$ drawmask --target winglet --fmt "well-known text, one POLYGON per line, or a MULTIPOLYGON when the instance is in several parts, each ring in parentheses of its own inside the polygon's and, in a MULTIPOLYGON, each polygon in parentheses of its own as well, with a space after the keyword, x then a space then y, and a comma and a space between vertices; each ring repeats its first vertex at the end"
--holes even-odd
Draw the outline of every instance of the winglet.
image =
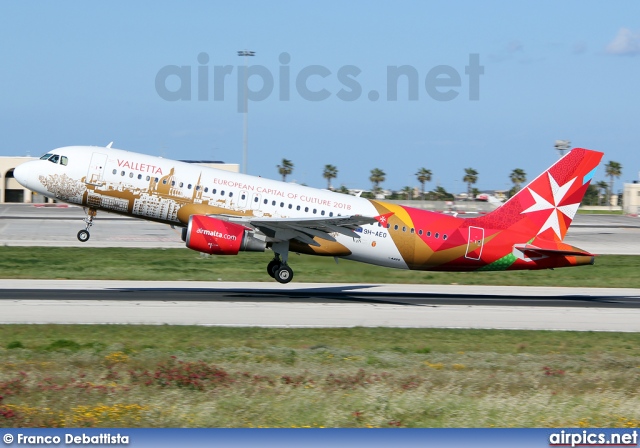
POLYGON ((395 214, 394 212, 390 212, 385 214, 374 217, 374 219, 380 223, 383 227, 386 227, 389 219, 391 216, 395 214))

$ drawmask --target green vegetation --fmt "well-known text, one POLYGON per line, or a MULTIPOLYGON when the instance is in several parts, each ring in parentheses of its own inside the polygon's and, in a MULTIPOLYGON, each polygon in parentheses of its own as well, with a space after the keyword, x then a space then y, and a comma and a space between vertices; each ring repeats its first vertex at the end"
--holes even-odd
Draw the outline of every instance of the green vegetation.
MULTIPOLYGON (((273 281, 266 273, 266 265, 272 257, 270 250, 264 253, 242 253, 237 256, 217 256, 205 257, 187 249, 71 248, 0 247, 0 278, 53 279, 184 280, 219 281, 273 281)), ((397 270, 342 260, 337 266, 333 258, 291 255, 290 262, 295 271, 295 282, 377 283, 457 284, 611 287, 640 287, 640 256, 601 256, 596 259, 595 265, 555 270, 469 273, 426 272, 397 270)))
POLYGON ((622 215, 625 213, 621 210, 590 210, 578 209, 577 213, 580 214, 588 214, 607 215, 622 215))
POLYGON ((640 426, 640 362, 638 333, 601 333, 375 328, 325 329, 289 329, 162 326, 0 325, 0 427, 40 426, 53 427, 257 427, 461 427, 640 426))

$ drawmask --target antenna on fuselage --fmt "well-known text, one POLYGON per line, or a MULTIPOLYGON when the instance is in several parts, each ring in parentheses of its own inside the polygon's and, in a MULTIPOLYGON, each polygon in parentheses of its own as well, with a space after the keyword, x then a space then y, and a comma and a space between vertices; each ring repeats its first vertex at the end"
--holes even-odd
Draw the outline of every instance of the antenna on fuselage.
POLYGON ((111 147, 114 142, 113 141, 109 143, 106 147, 107 148, 111 148, 111 147))

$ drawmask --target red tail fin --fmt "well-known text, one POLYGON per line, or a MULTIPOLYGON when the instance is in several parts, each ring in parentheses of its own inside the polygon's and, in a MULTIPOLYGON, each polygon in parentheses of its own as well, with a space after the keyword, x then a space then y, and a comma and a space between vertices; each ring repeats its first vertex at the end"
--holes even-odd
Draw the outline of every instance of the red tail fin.
POLYGON ((509 229, 529 235, 533 237, 538 236, 545 239, 556 241, 563 240, 591 180, 604 153, 580 148, 575 148, 516 194, 503 205, 484 217, 475 218, 482 227, 498 229, 509 229))

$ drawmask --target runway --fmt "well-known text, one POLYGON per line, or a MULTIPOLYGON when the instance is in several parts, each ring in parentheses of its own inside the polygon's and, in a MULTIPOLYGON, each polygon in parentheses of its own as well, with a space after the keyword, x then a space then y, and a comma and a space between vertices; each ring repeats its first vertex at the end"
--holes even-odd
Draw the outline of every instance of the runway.
POLYGON ((0 280, 0 323, 77 324, 129 324, 288 327, 378 327, 510 329, 545 330, 607 331, 640 332, 640 289, 616 288, 571 288, 428 285, 341 285, 327 284, 283 285, 267 283, 168 282, 76 281, 0 280))
MULTIPOLYGON (((0 323, 103 324, 147 324, 294 327, 332 327, 377 326, 431 328, 476 328, 597 331, 640 331, 640 289, 613 289, 508 287, 437 285, 356 285, 256 283, 250 284, 211 282, 132 282, 0 280, 0 323)), ((4 204, 0 209, 0 245, 39 246, 185 248, 177 232, 166 225, 105 213, 98 214, 89 243, 77 242, 76 234, 82 227, 83 210, 78 207, 42 207, 4 204)), ((577 215, 565 242, 598 254, 640 254, 640 219, 626 216, 592 215, 577 215)))

